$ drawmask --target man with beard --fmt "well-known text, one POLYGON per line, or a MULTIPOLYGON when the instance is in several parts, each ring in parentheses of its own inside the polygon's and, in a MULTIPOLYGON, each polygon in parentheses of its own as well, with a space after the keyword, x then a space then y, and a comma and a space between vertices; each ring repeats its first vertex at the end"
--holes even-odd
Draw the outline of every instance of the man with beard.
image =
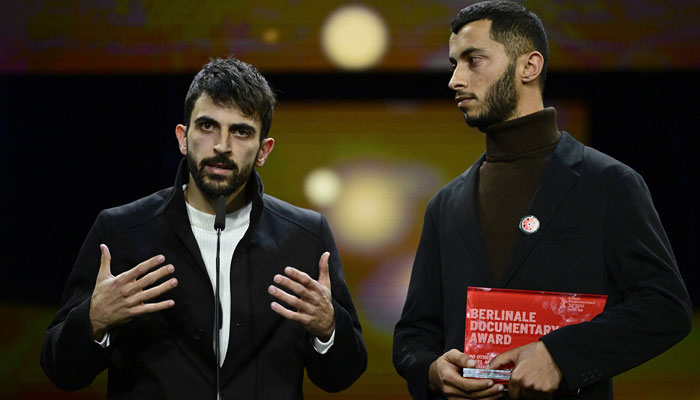
POLYGON ((394 364, 415 399, 442 398, 494 399, 505 395, 505 386, 488 379, 462 378, 462 368, 475 366, 476 362, 464 353, 466 296, 468 286, 597 294, 607 295, 606 309, 590 322, 561 327, 533 343, 498 354, 487 366, 493 369, 513 367, 507 395, 513 398, 552 398, 558 393, 577 393, 583 399, 612 399, 612 377, 659 354, 683 338, 690 330, 691 304, 667 238, 642 178, 629 167, 580 143, 556 127, 554 108, 544 108, 542 98, 548 54, 547 38, 539 17, 515 2, 487 1, 464 8, 453 21, 448 53, 454 70, 449 85, 468 125, 485 132, 486 152, 469 169, 440 190, 428 205, 403 312, 394 332, 394 364), (534 224, 522 226, 526 217, 534 224))
POLYGON ((315 385, 332 392, 349 387, 365 370, 367 357, 360 324, 346 283, 340 258, 327 222, 320 214, 291 205, 263 193, 262 183, 254 168, 263 166, 275 143, 268 135, 276 99, 266 80, 253 66, 232 58, 211 60, 195 77, 185 99, 185 124, 176 126, 176 134, 183 156, 174 186, 120 207, 101 211, 81 249, 66 286, 60 310, 46 332, 40 361, 47 375, 57 387, 70 391, 89 385, 98 373, 108 367, 108 398, 113 399, 254 399, 301 399, 304 368, 315 385), (218 283, 216 277, 217 234, 213 226, 218 196, 226 197, 226 226, 221 235, 221 269, 218 283), (219 329, 220 358, 215 358, 215 329, 219 329), (216 307, 222 315, 218 328, 213 325, 216 307), (220 304, 214 302, 216 285, 221 290, 220 304))

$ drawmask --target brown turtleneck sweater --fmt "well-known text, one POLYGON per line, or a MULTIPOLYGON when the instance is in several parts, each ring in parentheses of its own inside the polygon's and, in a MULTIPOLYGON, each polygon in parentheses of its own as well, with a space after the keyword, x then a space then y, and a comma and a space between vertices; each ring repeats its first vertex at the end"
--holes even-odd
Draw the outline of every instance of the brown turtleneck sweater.
POLYGON ((556 110, 550 107, 535 113, 516 119, 492 125, 484 129, 486 136, 486 157, 479 170, 478 191, 478 211, 488 255, 495 279, 499 280, 509 259, 520 232, 519 227, 520 220, 526 215, 544 167, 561 136, 556 124, 556 110))

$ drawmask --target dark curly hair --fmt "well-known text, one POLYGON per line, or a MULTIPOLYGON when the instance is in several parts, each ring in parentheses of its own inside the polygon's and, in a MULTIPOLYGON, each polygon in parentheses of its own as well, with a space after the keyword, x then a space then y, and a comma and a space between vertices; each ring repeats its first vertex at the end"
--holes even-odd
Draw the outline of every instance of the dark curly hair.
POLYGON ((473 4, 461 10, 452 21, 451 30, 456 35, 464 25, 482 19, 491 20, 490 38, 504 45, 506 53, 512 60, 535 49, 543 55, 544 63, 539 82, 541 90, 544 90, 548 58, 549 56, 547 36, 543 25, 538 16, 521 4, 511 1, 493 0, 495 1, 485 1, 473 4))
POLYGON ((223 106, 237 106, 247 116, 257 118, 261 121, 261 129, 260 140, 264 139, 269 132, 276 102, 276 98, 267 81, 254 66, 232 57, 214 59, 204 66, 193 79, 186 96, 184 107, 184 124, 189 127, 191 116, 196 100, 203 94, 209 96, 215 104, 223 106))

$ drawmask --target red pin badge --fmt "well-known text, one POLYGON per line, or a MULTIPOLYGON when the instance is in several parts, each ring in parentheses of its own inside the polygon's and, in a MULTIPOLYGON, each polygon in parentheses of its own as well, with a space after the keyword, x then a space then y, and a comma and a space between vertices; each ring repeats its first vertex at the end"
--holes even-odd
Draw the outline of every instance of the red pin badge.
POLYGON ((540 226, 540 222, 536 217, 532 215, 528 215, 521 219, 519 227, 522 232, 528 235, 531 235, 537 232, 540 226))

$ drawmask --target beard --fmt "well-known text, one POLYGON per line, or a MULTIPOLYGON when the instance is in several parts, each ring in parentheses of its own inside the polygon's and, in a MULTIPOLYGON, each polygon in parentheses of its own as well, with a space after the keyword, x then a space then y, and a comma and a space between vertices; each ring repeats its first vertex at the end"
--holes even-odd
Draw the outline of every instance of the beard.
POLYGON ((247 181, 252 173, 253 165, 252 163, 245 165, 239 169, 238 165, 232 160, 222 155, 218 155, 213 157, 205 158, 198 162, 188 152, 187 159, 188 166, 195 183, 205 197, 209 199, 216 199, 222 195, 226 197, 230 196, 242 187, 247 181), (206 170, 206 165, 215 165, 219 164, 232 170, 232 174, 228 176, 215 175, 209 174, 206 170))
POLYGON ((480 130, 491 125, 508 120, 514 113, 516 109, 518 101, 518 94, 516 90, 514 80, 515 64, 511 62, 499 79, 490 86, 484 97, 485 110, 474 116, 470 116, 464 111, 464 117, 467 124, 480 130))

